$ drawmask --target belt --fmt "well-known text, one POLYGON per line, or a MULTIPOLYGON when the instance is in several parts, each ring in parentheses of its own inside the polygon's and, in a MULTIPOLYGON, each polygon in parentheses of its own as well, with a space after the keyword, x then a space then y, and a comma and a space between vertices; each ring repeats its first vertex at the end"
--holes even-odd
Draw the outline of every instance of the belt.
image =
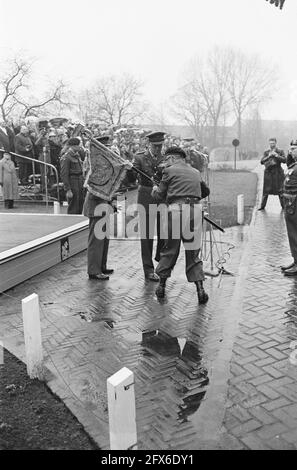
POLYGON ((170 201, 170 204, 197 204, 199 203, 201 198, 197 197, 186 197, 182 198, 177 198, 170 201))
POLYGON ((79 177, 83 175, 82 173, 76 174, 78 173, 70 173, 69 176, 74 176, 79 177))

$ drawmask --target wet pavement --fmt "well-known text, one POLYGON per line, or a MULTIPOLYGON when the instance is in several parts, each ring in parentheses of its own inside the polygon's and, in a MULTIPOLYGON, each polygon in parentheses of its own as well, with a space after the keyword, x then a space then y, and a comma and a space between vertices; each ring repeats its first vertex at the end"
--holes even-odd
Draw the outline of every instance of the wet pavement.
POLYGON ((276 198, 271 198, 266 211, 256 213, 249 230, 245 227, 228 229, 223 239, 235 245, 225 266, 236 275, 208 278, 205 285, 211 299, 206 306, 199 306, 194 286, 185 281, 183 254, 168 284, 166 300, 161 303, 154 297, 155 284, 144 281, 141 268, 139 240, 111 240, 109 265, 116 270, 108 282, 100 283, 88 280, 86 274, 86 254, 82 253, 45 272, 0 296, 0 330, 6 346, 21 358, 24 354, 20 300, 35 291, 40 295, 43 344, 49 373, 47 378, 49 385, 67 404, 102 448, 109 447, 106 379, 125 365, 135 373, 135 383, 138 449, 261 448, 297 448, 297 366, 290 361, 290 343, 297 338, 297 281, 283 277, 279 269, 280 264, 290 258, 283 216, 278 207, 276 198))

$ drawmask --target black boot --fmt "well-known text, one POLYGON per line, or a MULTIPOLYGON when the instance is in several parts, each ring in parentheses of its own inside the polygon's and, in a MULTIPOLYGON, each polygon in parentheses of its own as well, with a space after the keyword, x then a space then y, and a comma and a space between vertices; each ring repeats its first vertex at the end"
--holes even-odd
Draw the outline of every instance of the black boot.
POLYGON ((7 200, 4 200, 4 207, 6 208, 10 208, 8 207, 9 205, 9 200, 5 199, 7 200))
POLYGON ((205 291, 203 285, 203 281, 197 281, 195 282, 197 290, 198 298, 200 304, 204 304, 207 303, 208 299, 209 299, 208 295, 205 291))
POLYGON ((8 209, 13 209, 14 205, 14 201, 12 200, 8 200, 8 209))
POLYGON ((155 292, 157 297, 160 298, 164 298, 165 296, 165 290, 167 278, 160 278, 158 287, 157 288, 155 292))

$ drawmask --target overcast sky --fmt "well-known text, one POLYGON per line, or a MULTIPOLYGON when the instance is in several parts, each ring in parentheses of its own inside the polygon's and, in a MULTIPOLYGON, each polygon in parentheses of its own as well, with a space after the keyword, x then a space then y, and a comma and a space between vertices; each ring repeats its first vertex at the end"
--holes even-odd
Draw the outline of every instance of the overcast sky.
POLYGON ((266 60, 277 63, 282 71, 283 82, 279 94, 263 113, 264 117, 272 119, 297 119, 297 43, 296 39, 297 17, 297 0, 287 0, 282 11, 262 0, 142 0, 50 0, 46 2, 38 0, 0 0, 1 33, 0 58, 6 56, 10 51, 23 49, 39 59, 40 71, 47 76, 64 79, 77 89, 98 76, 126 72, 132 73, 145 81, 145 94, 148 101, 155 105, 167 100, 176 90, 180 82, 180 75, 186 61, 196 55, 204 54, 215 44, 239 47, 248 52, 257 52, 266 60))

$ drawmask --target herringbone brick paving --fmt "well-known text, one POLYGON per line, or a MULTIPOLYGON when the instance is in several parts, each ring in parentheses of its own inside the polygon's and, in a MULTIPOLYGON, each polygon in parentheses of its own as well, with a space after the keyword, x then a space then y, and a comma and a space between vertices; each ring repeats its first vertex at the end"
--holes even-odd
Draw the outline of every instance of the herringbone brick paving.
MULTIPOLYGON (((208 372, 211 362, 218 352, 222 335, 223 319, 218 305, 231 298, 236 278, 226 276, 218 289, 218 279, 205 281, 211 298, 207 306, 198 306, 195 287, 186 282, 184 271, 184 257, 182 256, 168 285, 168 295, 164 302, 158 303, 154 293, 156 284, 144 282, 141 266, 139 241, 128 241, 112 240, 110 250, 110 265, 116 269, 109 282, 102 283, 86 280, 86 254, 82 253, 10 290, 0 298, 0 324, 1 334, 7 347, 22 358, 24 348, 22 334, 21 299, 34 292, 39 293, 41 308, 42 334, 46 363, 52 374, 48 378, 48 383, 74 412, 102 448, 109 447, 106 379, 124 366, 129 367, 135 375, 138 439, 138 447, 148 449, 177 449, 197 447, 196 429, 191 420, 199 408, 209 382, 208 372)), ((238 255, 233 258, 234 268, 238 260, 238 255)))
POLYGON ((258 213, 252 229, 253 235, 245 249, 246 231, 240 228, 227 233, 226 238, 237 245, 226 267, 237 276, 208 279, 206 285, 211 301, 205 306, 198 306, 194 287, 186 282, 184 272, 184 258, 180 259, 168 286, 168 294, 165 302, 159 303, 154 295, 155 285, 143 281, 138 241, 111 241, 109 264, 117 270, 108 283, 97 283, 86 279, 86 253, 78 255, 7 292, 12 297, 0 296, 0 329, 5 345, 21 357, 24 351, 20 300, 33 292, 39 293, 42 310, 42 333, 47 365, 51 372, 48 377, 48 383, 76 415, 103 449, 109 447, 106 379, 123 366, 129 367, 135 375, 136 408, 138 436, 138 447, 144 449, 187 449, 210 448, 245 449, 297 449, 297 368, 290 361, 290 342, 297 339, 297 285, 295 280, 284 278, 279 269, 281 263, 290 258, 283 216, 270 202, 265 213, 258 213), (218 437, 214 438, 210 429, 218 429, 218 437), (204 434, 200 432, 205 424, 204 434))
POLYGON ((225 432, 236 437, 243 448, 258 449, 297 449, 297 367, 290 362, 291 341, 296 340, 297 312, 296 308, 297 290, 297 279, 284 277, 279 266, 290 259, 284 219, 275 199, 267 206, 267 211, 257 214, 255 224, 252 228, 254 234, 249 248, 250 254, 249 266, 244 288, 242 312, 239 324, 239 331, 234 344, 231 365, 231 375, 228 388, 227 407, 223 425, 225 432))

